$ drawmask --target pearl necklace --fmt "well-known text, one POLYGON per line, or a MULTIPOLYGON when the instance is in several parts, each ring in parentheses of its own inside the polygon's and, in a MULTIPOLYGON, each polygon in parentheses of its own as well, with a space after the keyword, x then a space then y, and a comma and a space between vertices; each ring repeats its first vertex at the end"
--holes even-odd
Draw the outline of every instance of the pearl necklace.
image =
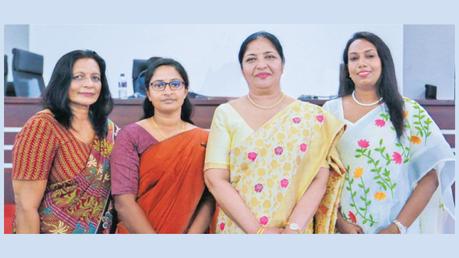
POLYGON ((257 104, 250 96, 250 94, 247 95, 247 98, 252 105, 260 109, 268 110, 272 109, 277 106, 284 100, 285 96, 282 92, 281 95, 281 96, 278 101, 277 101, 273 104, 269 106, 265 106, 257 104))
POLYGON ((351 95, 352 95, 352 98, 358 105, 367 107, 376 105, 376 104, 380 103, 383 99, 382 97, 376 101, 371 103, 363 103, 357 100, 357 98, 355 96, 355 90, 354 90, 351 95))

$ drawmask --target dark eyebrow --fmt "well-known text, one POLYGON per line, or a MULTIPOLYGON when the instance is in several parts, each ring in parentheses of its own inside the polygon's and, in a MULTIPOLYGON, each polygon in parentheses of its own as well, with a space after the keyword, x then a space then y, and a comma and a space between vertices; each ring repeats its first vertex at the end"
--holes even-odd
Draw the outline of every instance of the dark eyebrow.
MULTIPOLYGON (((362 52, 366 53, 371 52, 373 51, 376 52, 376 49, 375 49, 371 48, 373 49, 368 49, 362 52)), ((354 52, 349 52, 349 55, 354 54, 358 54, 360 53, 354 52)))
MULTIPOLYGON (((175 81, 176 80, 183 81, 183 79, 179 78, 173 78, 169 81, 175 81)), ((166 82, 164 80, 160 79, 158 80, 150 81, 153 82, 166 82)))
MULTIPOLYGON (((74 75, 79 74, 87 75, 86 74, 86 73, 82 71, 76 71, 74 74, 74 75)), ((89 75, 99 75, 100 77, 101 73, 99 72, 95 72, 93 73, 89 73, 89 75)))

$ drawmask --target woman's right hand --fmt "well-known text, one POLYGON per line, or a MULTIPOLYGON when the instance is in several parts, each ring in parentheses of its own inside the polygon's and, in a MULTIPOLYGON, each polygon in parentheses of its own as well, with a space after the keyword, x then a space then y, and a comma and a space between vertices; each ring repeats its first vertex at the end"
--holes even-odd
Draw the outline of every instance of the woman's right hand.
POLYGON ((40 217, 38 211, 38 209, 42 201, 47 184, 47 180, 13 180, 12 182, 15 200, 16 208, 15 222, 16 226, 16 233, 25 233, 30 234, 36 233, 36 234, 40 233, 40 217))
MULTIPOLYGON (((230 173, 228 169, 218 169, 209 169, 204 172, 204 177, 207 188, 214 197, 220 209, 234 222, 245 232, 251 234, 255 234, 260 228, 259 220, 255 216, 241 197, 236 189, 232 185, 230 182, 230 173)), ((269 228, 264 228, 269 232, 277 233, 278 230, 273 229, 273 231, 269 228)))
POLYGON ((283 229, 278 227, 266 227, 263 232, 262 234, 279 234, 281 233, 283 229))
POLYGON ((340 233, 345 234, 362 234, 364 233, 362 228, 358 225, 347 221, 343 219, 342 220, 338 220, 337 225, 337 229, 340 233))
POLYGON ((156 233, 153 228, 143 210, 139 205, 136 200, 136 195, 132 193, 127 193, 125 194, 114 195, 115 207, 116 211, 118 212, 118 216, 120 220, 126 228, 129 233, 152 234, 156 233))

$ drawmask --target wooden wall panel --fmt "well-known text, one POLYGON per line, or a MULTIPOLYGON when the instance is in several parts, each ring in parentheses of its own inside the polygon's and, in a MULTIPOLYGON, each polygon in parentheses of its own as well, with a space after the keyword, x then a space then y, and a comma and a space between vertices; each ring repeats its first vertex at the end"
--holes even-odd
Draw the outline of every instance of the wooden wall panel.
POLYGON ((5 169, 4 172, 4 203, 7 204, 14 203, 14 198, 11 181, 11 169, 5 169))

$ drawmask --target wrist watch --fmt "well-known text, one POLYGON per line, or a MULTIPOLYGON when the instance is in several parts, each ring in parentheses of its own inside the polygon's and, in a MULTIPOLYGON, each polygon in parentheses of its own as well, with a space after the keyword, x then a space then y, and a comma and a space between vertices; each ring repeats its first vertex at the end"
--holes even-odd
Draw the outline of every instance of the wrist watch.
POLYGON ((298 233, 300 232, 300 228, 298 224, 296 223, 288 223, 288 227, 290 230, 297 231, 298 233))
POLYGON ((393 223, 396 225, 400 232, 400 234, 406 234, 407 230, 407 227, 402 224, 401 222, 396 219, 395 220, 394 218, 393 223))

